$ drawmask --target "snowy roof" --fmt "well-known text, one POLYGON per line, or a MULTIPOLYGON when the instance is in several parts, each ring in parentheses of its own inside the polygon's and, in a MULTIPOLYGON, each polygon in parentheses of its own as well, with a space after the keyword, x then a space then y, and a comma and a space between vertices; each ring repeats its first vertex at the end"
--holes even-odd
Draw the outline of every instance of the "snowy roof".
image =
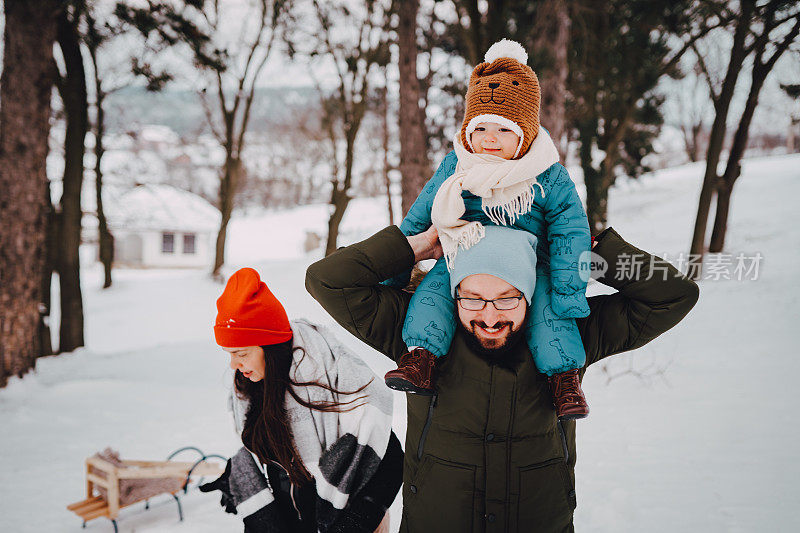
POLYGON ((152 124, 141 126, 138 136, 142 141, 149 142, 161 142, 165 143, 176 144, 180 142, 180 136, 169 127, 164 125, 152 124))
POLYGON ((110 226, 114 229, 161 230, 211 232, 218 229, 220 221, 220 212, 203 198, 197 195, 170 185, 160 184, 142 184, 122 194, 106 208, 110 226))

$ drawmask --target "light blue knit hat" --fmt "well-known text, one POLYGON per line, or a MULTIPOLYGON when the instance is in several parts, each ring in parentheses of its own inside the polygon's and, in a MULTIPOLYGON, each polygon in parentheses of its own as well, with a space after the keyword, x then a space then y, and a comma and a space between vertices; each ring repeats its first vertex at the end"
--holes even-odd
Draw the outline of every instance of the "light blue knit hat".
POLYGON ((453 268, 450 273, 451 293, 455 298, 457 287, 463 279, 474 274, 490 274, 502 279, 521 291, 530 305, 534 293, 536 277, 536 254, 537 236, 524 230, 492 225, 485 225, 485 236, 467 250, 459 249, 453 262, 453 268))

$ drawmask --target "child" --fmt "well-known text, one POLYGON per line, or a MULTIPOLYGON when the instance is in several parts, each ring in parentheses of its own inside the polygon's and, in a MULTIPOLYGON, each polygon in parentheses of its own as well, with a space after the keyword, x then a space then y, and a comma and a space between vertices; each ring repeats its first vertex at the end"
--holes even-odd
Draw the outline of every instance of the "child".
MULTIPOLYGON (((575 187, 564 167, 558 163, 559 155, 547 132, 539 126, 540 93, 537 77, 527 63, 527 55, 521 45, 504 39, 491 47, 482 62, 472 72, 466 97, 466 114, 461 130, 454 138, 454 151, 448 154, 409 211, 399 228, 407 235, 418 234, 436 225, 444 254, 419 285, 412 298, 403 329, 403 338, 410 351, 398 360, 398 369, 385 374, 388 387, 420 394, 433 394, 433 360, 446 354, 455 333, 454 296, 450 289, 448 267, 460 248, 467 249, 484 237, 486 224, 513 226, 536 236, 536 283, 526 326, 526 339, 538 370, 547 375, 559 420, 585 418, 589 410, 579 382, 578 370, 585 365, 585 352, 574 318, 589 316, 589 309, 585 294, 586 281, 579 276, 580 253, 590 249, 590 228, 575 187)), ((394 285, 405 285, 406 276, 386 281, 394 285)))

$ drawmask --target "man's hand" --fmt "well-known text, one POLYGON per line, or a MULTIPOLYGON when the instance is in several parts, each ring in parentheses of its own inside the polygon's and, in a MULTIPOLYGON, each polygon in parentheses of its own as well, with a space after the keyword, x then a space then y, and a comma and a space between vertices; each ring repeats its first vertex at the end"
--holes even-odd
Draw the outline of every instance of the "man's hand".
POLYGON ((426 259, 440 259, 443 255, 442 247, 438 236, 438 232, 433 225, 427 230, 419 234, 406 237, 414 253, 416 263, 426 259))

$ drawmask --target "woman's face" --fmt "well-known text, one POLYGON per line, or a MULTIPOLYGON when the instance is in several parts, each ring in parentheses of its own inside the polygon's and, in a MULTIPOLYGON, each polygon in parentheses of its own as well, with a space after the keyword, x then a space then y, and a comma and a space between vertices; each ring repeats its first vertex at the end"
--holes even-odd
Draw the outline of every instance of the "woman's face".
POLYGON ((241 372, 244 377, 254 382, 260 381, 264 379, 265 367, 265 357, 263 349, 259 346, 249 346, 247 347, 223 347, 223 349, 230 354, 230 366, 232 370, 241 372))

